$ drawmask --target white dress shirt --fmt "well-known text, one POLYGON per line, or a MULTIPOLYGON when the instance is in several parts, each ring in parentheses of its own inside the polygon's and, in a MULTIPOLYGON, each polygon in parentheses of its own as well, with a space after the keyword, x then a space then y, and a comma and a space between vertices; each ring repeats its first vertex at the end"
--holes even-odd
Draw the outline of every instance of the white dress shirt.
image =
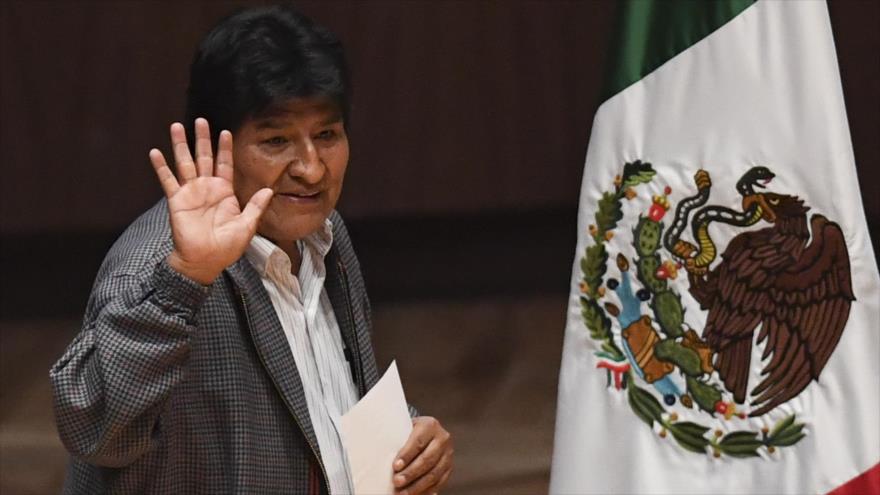
POLYGON ((345 358, 340 330, 324 286, 326 271, 324 259, 332 244, 332 228, 328 219, 322 229, 296 243, 302 259, 298 277, 291 274, 291 260, 284 251, 267 239, 258 235, 253 238, 245 254, 247 258, 260 274, 288 341, 303 387, 308 408, 332 494, 352 493, 353 489, 347 458, 339 432, 339 420, 357 401, 357 394, 348 363, 345 358))

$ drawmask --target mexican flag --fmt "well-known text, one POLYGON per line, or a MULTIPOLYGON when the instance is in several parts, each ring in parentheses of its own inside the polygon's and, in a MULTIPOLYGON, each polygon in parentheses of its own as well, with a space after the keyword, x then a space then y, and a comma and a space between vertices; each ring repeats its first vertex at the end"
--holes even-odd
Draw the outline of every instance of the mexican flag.
POLYGON ((827 5, 819 1, 636 1, 622 3, 623 15, 606 98, 596 113, 581 188, 578 234, 560 376, 551 493, 768 493, 828 493, 846 485, 846 493, 880 493, 880 280, 861 203, 827 5))

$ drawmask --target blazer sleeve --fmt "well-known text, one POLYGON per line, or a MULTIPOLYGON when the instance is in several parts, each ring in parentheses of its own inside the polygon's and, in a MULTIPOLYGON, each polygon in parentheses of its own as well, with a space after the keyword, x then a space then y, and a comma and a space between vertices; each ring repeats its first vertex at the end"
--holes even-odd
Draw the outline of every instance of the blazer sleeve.
POLYGON ((119 467, 131 464, 150 448, 153 435, 157 433, 159 414, 175 386, 183 377, 190 349, 190 338, 196 330, 195 316, 211 290, 173 270, 164 258, 140 273, 110 274, 95 284, 82 329, 61 358, 50 370, 56 421, 61 440, 73 455, 86 462, 100 466, 119 467))

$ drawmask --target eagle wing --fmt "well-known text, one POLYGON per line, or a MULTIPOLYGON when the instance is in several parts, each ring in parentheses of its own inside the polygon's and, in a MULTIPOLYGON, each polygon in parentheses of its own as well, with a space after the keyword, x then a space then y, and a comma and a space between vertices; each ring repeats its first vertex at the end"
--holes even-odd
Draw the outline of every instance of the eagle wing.
POLYGON ((717 354, 715 366, 726 388, 733 393, 735 401, 739 403, 745 402, 750 366, 753 333, 768 313, 772 313, 774 306, 767 293, 773 282, 772 274, 796 263, 795 253, 803 250, 804 239, 779 234, 775 228, 769 228, 740 234, 731 241, 722 256, 723 260, 711 274, 708 282, 714 285, 716 290, 709 312, 703 334, 710 346, 717 354))
POLYGON ((849 315, 851 303, 855 300, 852 289, 849 257, 843 233, 837 224, 829 221, 823 215, 814 215, 811 220, 812 241, 795 262, 773 276, 768 274, 768 286, 757 308, 762 316, 762 328, 758 338, 759 343, 768 338, 762 360, 772 356, 762 371, 763 380, 752 392, 754 406, 761 406, 750 415, 759 416, 796 396, 813 380, 817 380, 840 339, 849 315))

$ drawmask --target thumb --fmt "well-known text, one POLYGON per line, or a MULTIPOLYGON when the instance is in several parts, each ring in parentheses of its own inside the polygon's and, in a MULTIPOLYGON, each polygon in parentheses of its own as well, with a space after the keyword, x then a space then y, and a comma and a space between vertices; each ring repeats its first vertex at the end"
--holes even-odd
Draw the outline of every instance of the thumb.
POLYGON ((239 216, 238 220, 246 225, 251 230, 255 231, 258 220, 262 215, 266 209, 273 195, 272 189, 268 188, 263 188, 254 194, 248 202, 244 209, 239 216))

